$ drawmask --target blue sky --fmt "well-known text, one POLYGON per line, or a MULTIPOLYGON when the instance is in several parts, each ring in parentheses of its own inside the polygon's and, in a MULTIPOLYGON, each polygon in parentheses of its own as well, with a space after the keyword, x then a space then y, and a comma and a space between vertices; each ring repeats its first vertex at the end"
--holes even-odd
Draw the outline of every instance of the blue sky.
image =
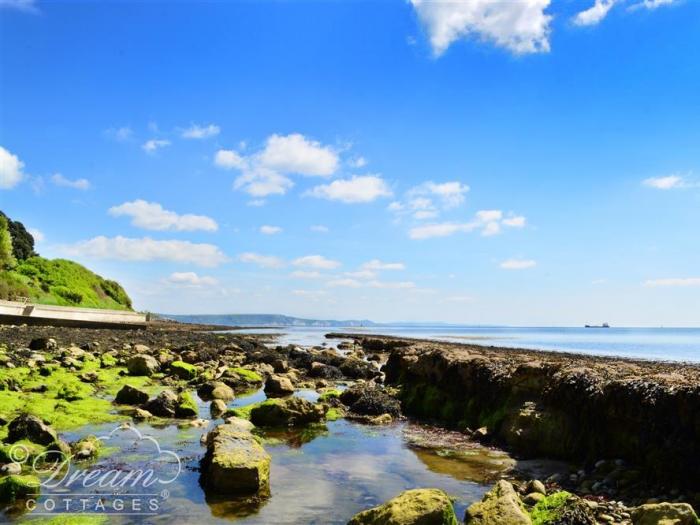
POLYGON ((125 285, 138 308, 171 313, 269 312, 312 317, 536 325, 571 325, 607 321, 616 325, 699 325, 700 292, 700 3, 688 0, 400 2, 43 2, 0 0, 0 208, 39 233, 37 247, 43 256, 72 258, 125 285))

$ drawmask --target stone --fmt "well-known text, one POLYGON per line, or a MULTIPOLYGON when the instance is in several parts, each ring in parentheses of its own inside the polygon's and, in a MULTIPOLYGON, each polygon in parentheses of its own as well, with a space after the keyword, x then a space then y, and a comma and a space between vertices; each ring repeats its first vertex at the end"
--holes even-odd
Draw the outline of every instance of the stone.
POLYGON ((544 484, 539 480, 530 480, 527 485, 526 492, 529 493, 538 493, 546 495, 546 489, 544 484))
POLYGON ((150 419, 154 416, 148 411, 140 408, 136 408, 132 414, 132 417, 134 420, 141 421, 150 419))
POLYGON ((172 361, 170 365, 169 369, 171 373, 181 379, 185 380, 189 380, 193 379, 197 376, 198 372, 197 367, 191 364, 186 363, 183 361, 172 361))
POLYGON ((114 401, 119 404, 132 405, 141 405, 147 402, 149 398, 149 394, 145 392, 129 385, 124 385, 117 394, 114 401))
POLYGON ((634 525, 696 525, 698 522, 698 518, 693 509, 688 503, 656 503, 652 504, 644 504, 631 510, 632 520, 634 525))
POLYGON ((481 501, 473 504, 467 509, 465 516, 465 525, 531 525, 532 521, 524 509, 522 503, 511 483, 501 479, 484 497, 481 501))
POLYGON ((14 475, 21 474, 22 468, 21 463, 11 462, 0 467, 0 472, 6 475, 14 475))
POLYGON ((198 387, 197 393, 201 399, 205 400, 220 399, 226 401, 232 401, 235 397, 233 389, 224 383, 219 381, 207 381, 198 387))
POLYGON ((40 493, 39 479, 31 475, 20 476, 22 475, 10 475, 0 479, 0 503, 11 503, 19 499, 23 499, 40 493))
POLYGON ((523 503, 529 506, 533 506, 541 500, 545 499, 545 495, 539 492, 529 492, 523 499, 523 503))
POLYGON ((156 373, 160 370, 160 366, 157 360, 152 356, 144 354, 139 354, 130 358, 127 362, 127 368, 130 375, 137 376, 150 376, 156 373))
POLYGON ((71 445, 71 450, 77 459, 87 459, 97 457, 102 446, 102 441, 91 435, 76 442, 71 445))
POLYGON ((196 403, 192 396, 189 392, 182 392, 178 397, 177 401, 177 405, 175 408, 175 416, 179 418, 194 418, 198 417, 198 408, 196 403))
POLYGON ((13 443, 25 439, 34 443, 46 446, 54 443, 58 440, 56 432, 50 426, 45 424, 37 417, 27 414, 22 414, 10 422, 8 428, 8 435, 6 441, 8 443, 13 443))
POLYGON ((286 396, 294 393, 294 386, 288 377, 276 375, 272 375, 267 380, 265 384, 264 391, 269 396, 286 396))
POLYGON ((290 397, 283 399, 271 399, 266 401, 251 409, 250 415, 250 419, 253 424, 257 426, 265 426, 276 427, 301 425, 323 421, 328 407, 322 405, 318 405, 297 397, 290 397))
POLYGON ((173 392, 169 390, 164 390, 157 396, 146 404, 145 409, 155 416, 171 418, 175 416, 176 409, 178 405, 178 396, 173 392))
POLYGON ((56 340, 52 338, 42 337, 32 339, 29 344, 28 348, 32 350, 57 350, 57 345, 56 340))
POLYGON ((243 431, 235 425, 226 423, 218 426, 207 435, 207 451, 202 462, 202 472, 201 481, 206 490, 216 493, 230 495, 244 495, 269 492, 269 475, 271 458, 252 434, 248 431, 243 431))
POLYGON ((242 432, 248 432, 252 431, 255 427, 249 420, 234 416, 225 418, 225 423, 233 426, 237 429, 242 432))
POLYGON ((348 525, 458 525, 451 500, 444 492, 438 489, 414 489, 405 491, 394 498, 381 505, 356 514, 348 523, 348 525))
POLYGON ((382 414, 382 415, 370 417, 368 418, 367 423, 374 425, 384 425, 392 423, 393 419, 390 414, 382 414))
POLYGON ((283 359, 276 359, 272 364, 274 372, 277 373, 284 373, 288 371, 289 370, 289 366, 287 360, 283 359))
POLYGON ((341 393, 340 398, 341 402, 349 407, 351 411, 359 414, 377 416, 384 414, 388 414, 393 417, 400 417, 400 402, 395 398, 386 393, 383 389, 363 383, 351 387, 341 393))
POLYGON ((224 414, 227 410, 227 405, 223 400, 219 399, 215 399, 211 402, 210 409, 210 413, 212 418, 218 418, 224 414))

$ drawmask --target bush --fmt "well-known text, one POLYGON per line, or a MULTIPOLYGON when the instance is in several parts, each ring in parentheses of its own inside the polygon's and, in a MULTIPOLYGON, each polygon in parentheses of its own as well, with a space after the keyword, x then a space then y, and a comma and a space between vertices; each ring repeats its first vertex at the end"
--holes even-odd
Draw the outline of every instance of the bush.
POLYGON ((12 240, 12 249, 14 258, 20 261, 26 260, 28 258, 37 255, 34 251, 34 237, 29 233, 21 222, 12 220, 1 211, 0 212, 0 217, 6 220, 8 229, 12 240))
POLYGON ((6 300, 15 301, 31 296, 29 287, 10 272, 0 272, 0 300, 6 300))
POLYGON ((51 288, 52 292, 68 301, 77 305, 83 301, 83 295, 79 293, 62 286, 58 286, 51 288))

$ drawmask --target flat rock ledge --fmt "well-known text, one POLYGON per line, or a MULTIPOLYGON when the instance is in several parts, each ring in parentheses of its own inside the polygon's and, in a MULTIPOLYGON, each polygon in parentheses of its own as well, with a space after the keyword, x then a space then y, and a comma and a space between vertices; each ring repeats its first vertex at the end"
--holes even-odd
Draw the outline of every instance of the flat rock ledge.
POLYGON ((262 495, 269 493, 269 479, 271 458, 250 431, 249 422, 239 423, 233 418, 229 418, 228 422, 218 426, 208 434, 206 440, 207 450, 202 463, 202 485, 209 491, 214 493, 233 496, 262 495))

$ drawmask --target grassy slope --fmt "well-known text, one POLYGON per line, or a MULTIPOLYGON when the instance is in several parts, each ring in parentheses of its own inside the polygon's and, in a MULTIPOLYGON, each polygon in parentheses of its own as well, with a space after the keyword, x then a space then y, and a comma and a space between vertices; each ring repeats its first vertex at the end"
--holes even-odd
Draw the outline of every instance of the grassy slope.
POLYGON ((20 263, 10 271, 0 271, 0 299, 15 299, 19 297, 29 297, 32 301, 41 304, 127 310, 131 310, 131 300, 121 286, 114 281, 106 280, 77 263, 62 259, 49 260, 41 257, 32 257, 20 263))

